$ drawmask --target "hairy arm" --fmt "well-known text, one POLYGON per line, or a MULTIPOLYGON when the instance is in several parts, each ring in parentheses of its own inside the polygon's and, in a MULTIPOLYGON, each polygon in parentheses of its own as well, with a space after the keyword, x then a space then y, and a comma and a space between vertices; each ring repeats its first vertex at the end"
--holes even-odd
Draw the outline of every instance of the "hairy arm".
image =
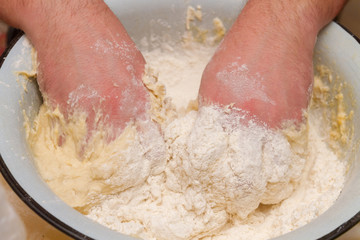
POLYGON ((263 0, 250 0, 244 8, 204 71, 200 89, 200 101, 201 105, 213 104, 227 105, 233 103, 237 107, 247 111, 261 121, 272 127, 279 127, 284 120, 294 120, 301 123, 303 109, 307 108, 310 89, 313 79, 313 68, 312 63, 313 51, 318 33, 338 12, 344 4, 346 0, 306 0, 302 1, 288 0, 267 1, 263 0))
POLYGON ((1 0, 0 3, 0 19, 1 19, 10 25, 16 27, 16 28, 20 28, 21 22, 21 17, 22 12, 25 8, 26 1, 22 0, 1 0))
POLYGON ((84 13, 89 9, 88 13, 93 12, 100 12, 108 8, 107 7, 102 0, 78 0, 76 1, 68 0, 0 0, 0 18, 12 26, 24 30, 33 32, 37 29, 44 26, 47 23, 53 24, 57 19, 53 17, 63 18, 67 15, 78 15, 82 9, 86 9, 84 13))
POLYGON ((0 17, 10 24, 23 30, 34 46, 37 51, 39 64, 38 82, 41 92, 51 106, 59 107, 66 117, 70 116, 76 110, 80 110, 88 114, 87 122, 90 130, 95 129, 98 124, 96 115, 100 109, 104 116, 99 120, 103 123, 122 129, 130 121, 145 114, 147 110, 149 99, 141 78, 144 71, 145 60, 133 42, 120 22, 102 0, 0 0, 0 17))

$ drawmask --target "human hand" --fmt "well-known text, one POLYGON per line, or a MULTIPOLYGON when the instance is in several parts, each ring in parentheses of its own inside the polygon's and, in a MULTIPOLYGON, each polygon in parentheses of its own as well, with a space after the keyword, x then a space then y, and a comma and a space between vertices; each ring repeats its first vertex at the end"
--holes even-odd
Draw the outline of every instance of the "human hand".
POLYGON ((222 42, 204 71, 199 93, 200 106, 210 104, 225 105, 234 104, 234 107, 247 111, 255 118, 271 127, 280 127, 284 120, 290 120, 298 123, 302 121, 303 110, 307 108, 311 92, 313 77, 312 57, 317 35, 321 28, 327 24, 338 12, 346 1, 342 0, 322 0, 318 1, 308 0, 304 1, 288 0, 272 1, 250 0, 244 8, 236 21, 222 42))
POLYGON ((0 8, 0 15, 11 24, 24 30, 37 51, 39 66, 38 81, 40 90, 53 108, 58 106, 67 119, 77 110, 83 111, 88 115, 87 119, 88 129, 93 130, 100 124, 112 126, 118 129, 123 129, 128 121, 144 116, 149 106, 149 97, 141 79, 144 71, 145 60, 142 55, 124 29, 120 22, 102 0, 54 1, 25 1, 17 0, 12 2, 5 0, 8 4, 5 10, 0 8), (10 10, 17 4, 19 14, 12 16, 3 13, 10 10), (100 110, 102 114, 99 119, 97 114, 100 110))

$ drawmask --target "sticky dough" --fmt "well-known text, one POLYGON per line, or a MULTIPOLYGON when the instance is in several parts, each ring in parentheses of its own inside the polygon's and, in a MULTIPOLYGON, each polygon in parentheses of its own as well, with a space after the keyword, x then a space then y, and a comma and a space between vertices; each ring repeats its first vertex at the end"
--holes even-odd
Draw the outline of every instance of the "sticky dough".
POLYGON ((235 111, 231 107, 221 108, 214 106, 197 108, 193 95, 186 96, 186 101, 177 101, 176 97, 182 94, 175 89, 198 88, 202 70, 215 48, 193 43, 183 48, 168 50, 158 49, 144 53, 149 65, 144 80, 150 94, 152 105, 149 119, 129 124, 121 135, 109 144, 105 139, 102 131, 97 132, 89 143, 82 159, 78 153, 78 141, 84 136, 86 127, 85 117, 79 113, 74 121, 66 121, 58 110, 52 111, 44 102, 34 123, 26 122, 27 138, 40 174, 54 192, 67 203, 98 222, 123 233, 148 239, 196 239, 207 237, 214 239, 231 239, 242 234, 243 238, 265 239, 287 232, 308 222, 326 210, 336 199, 343 185, 346 166, 339 159, 338 155, 342 139, 350 139, 345 125, 333 125, 349 123, 345 108, 331 108, 327 104, 332 98, 340 107, 343 103, 339 94, 335 98, 330 94, 331 90, 323 80, 331 75, 323 69, 324 77, 316 76, 314 95, 307 117, 307 123, 299 129, 289 126, 282 131, 271 130, 253 121, 244 123, 248 113, 235 111), (325 162, 331 176, 320 171, 325 162), (333 116, 332 121, 325 120, 326 115, 333 116), (323 134, 327 132, 333 131, 331 137, 323 134), (326 187, 330 180, 337 183, 326 187), (321 205, 313 204, 320 199, 321 205), (64 138, 60 145, 59 138, 64 138), (302 217, 297 220, 296 214, 302 217), (173 97, 176 104, 172 104, 173 97))

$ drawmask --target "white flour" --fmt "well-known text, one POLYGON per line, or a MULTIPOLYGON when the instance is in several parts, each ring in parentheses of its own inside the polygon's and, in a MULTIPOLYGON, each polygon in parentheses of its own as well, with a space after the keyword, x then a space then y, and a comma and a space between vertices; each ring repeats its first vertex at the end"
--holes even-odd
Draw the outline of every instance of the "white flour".
MULTIPOLYGON (((144 81, 151 96, 151 118, 129 124, 121 135, 109 144, 105 139, 106 132, 97 131, 86 144, 83 156, 79 157, 77 148, 87 129, 85 116, 80 113, 67 121, 58 109, 50 111, 45 102, 33 124, 26 122, 28 142, 33 152, 39 172, 54 192, 67 203, 97 222, 122 233, 147 239, 267 239, 281 235, 306 224, 327 210, 339 196, 345 180, 346 162, 340 160, 341 150, 347 139, 347 115, 343 107, 341 91, 336 89, 334 96, 326 81, 328 71, 323 67, 323 77, 315 77, 313 97, 307 113, 306 123, 297 130, 292 125, 281 132, 269 129, 252 121, 246 113, 228 106, 223 108, 214 106, 197 109, 196 100, 203 70, 217 47, 210 44, 197 44, 193 40, 203 42, 202 34, 197 40, 187 33, 184 37, 183 46, 175 46, 166 43, 156 44, 162 46, 150 51, 142 51, 149 66, 144 81)), ((257 98, 271 103, 271 99, 262 92, 262 79, 256 76, 240 89, 235 85, 231 88, 243 92, 244 98, 257 98)), ((247 72, 247 66, 229 65, 227 69, 217 75, 230 82, 234 78, 244 79, 247 72)), ((99 51, 120 50, 125 46, 118 46, 110 41, 99 41, 92 47, 99 51)), ((189 8, 187 23, 188 31, 192 28, 191 22, 202 19, 200 8, 189 8)), ((225 30, 220 20, 214 20, 215 33, 211 41, 218 41, 223 37, 225 30)), ((93 93, 82 85, 78 92, 93 93)), ((149 47, 149 41, 142 39, 144 49, 149 47)), ((79 96, 75 94, 71 99, 75 104, 79 96)))
POLYGON ((181 50, 172 48, 168 50, 165 48, 159 48, 155 49, 150 52, 142 52, 147 62, 158 72, 159 82, 166 86, 166 94, 172 98, 172 102, 176 106, 178 110, 182 108, 186 108, 190 100, 196 100, 197 98, 201 78, 203 70, 211 57, 215 51, 215 47, 209 47, 199 44, 197 50, 193 49, 181 50))
MULTIPOLYGON (((204 107, 197 111, 191 111, 186 114, 180 114, 173 122, 163 124, 161 130, 166 146, 166 162, 160 161, 166 166, 157 166, 163 171, 148 175, 143 181, 123 191, 108 195, 102 195, 98 204, 90 209, 88 216, 98 222, 123 233, 147 239, 266 239, 280 235, 300 227, 318 216, 331 206, 339 195, 344 183, 345 165, 328 146, 329 138, 324 134, 331 126, 319 116, 326 110, 315 107, 309 110, 307 126, 300 132, 288 131, 284 134, 268 130, 251 122, 245 125, 241 117, 246 117, 246 113, 234 115, 231 109, 220 109, 213 107, 204 107)), ((197 48, 172 50, 159 49, 144 53, 146 60, 158 73, 159 81, 166 85, 167 95, 173 99, 177 109, 186 108, 189 101, 196 98, 203 69, 214 51, 213 47, 198 46, 197 48)), ((121 178, 121 170, 117 174, 121 178)))

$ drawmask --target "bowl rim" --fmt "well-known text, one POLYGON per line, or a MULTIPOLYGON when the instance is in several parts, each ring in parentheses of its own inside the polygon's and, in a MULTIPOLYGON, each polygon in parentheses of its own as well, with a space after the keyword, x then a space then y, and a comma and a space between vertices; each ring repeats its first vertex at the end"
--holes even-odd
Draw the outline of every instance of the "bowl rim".
MULTIPOLYGON (((342 224, 332 231, 320 238, 318 239, 321 240, 335 239, 343 234, 349 230, 353 227, 358 223, 360 222, 360 209, 354 216, 344 223, 342 224)), ((337 24, 344 30, 354 39, 360 44, 360 38, 354 34, 346 27, 342 24, 335 20, 334 22, 337 24)), ((1 68, 1 64, 0 66, 1 68)))
MULTIPOLYGON (((80 232, 73 228, 69 225, 64 223, 46 210, 23 189, 14 177, 11 172, 8 168, 0 152, 0 171, 5 180, 11 188, 22 201, 33 211, 39 216, 54 227, 64 233, 68 236, 77 239, 91 240, 94 239, 80 232)), ((15 45, 20 39, 24 35, 25 35, 23 31, 20 31, 10 42, 3 53, 0 58, 0 68, 1 68, 7 56, 15 45)))
MULTIPOLYGON (((8 168, 0 152, 0 171, 5 180, 11 188, 22 201, 33 211, 39 216, 54 227, 70 237, 77 239, 91 240, 94 239, 78 231, 60 220, 46 210, 27 193, 20 185, 14 177, 8 168)), ((353 227, 360 222, 360 209, 355 215, 332 231, 320 238, 320 240, 335 239, 349 230, 353 227)), ((15 45, 24 34, 21 30, 10 42, 3 53, 0 57, 0 68, 1 68, 7 56, 15 45)), ((353 38, 360 44, 360 39, 348 29, 344 26, 336 21, 336 23, 343 29, 353 38)))

